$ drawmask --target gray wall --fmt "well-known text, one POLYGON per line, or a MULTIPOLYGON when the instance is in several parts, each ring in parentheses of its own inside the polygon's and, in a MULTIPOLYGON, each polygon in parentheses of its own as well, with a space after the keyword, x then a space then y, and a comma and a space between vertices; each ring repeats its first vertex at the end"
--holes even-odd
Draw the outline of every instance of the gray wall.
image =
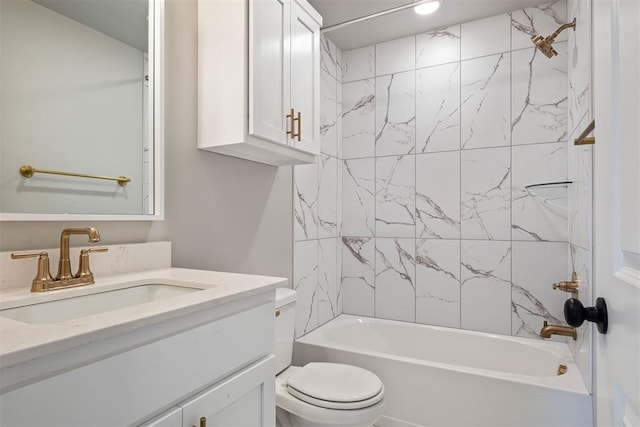
MULTIPOLYGON (((196 150, 197 47, 197 8, 195 0, 166 0, 166 60, 165 127, 166 174, 165 179, 165 222, 0 222, 0 250, 27 250, 57 246, 60 232, 64 227, 90 225, 98 227, 105 244, 170 240, 173 245, 173 266, 284 276, 290 278, 292 269, 292 167, 277 168, 196 150)), ((85 244, 80 240, 73 241, 74 245, 85 244)))

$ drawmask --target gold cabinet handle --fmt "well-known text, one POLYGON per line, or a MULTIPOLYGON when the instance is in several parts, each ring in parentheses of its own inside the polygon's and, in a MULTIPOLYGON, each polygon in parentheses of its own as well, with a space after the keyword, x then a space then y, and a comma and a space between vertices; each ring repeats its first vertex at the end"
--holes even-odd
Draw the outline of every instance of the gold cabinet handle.
MULTIPOLYGON (((206 417, 202 417, 201 416, 200 421, 199 427, 206 427, 206 417)), ((196 427, 198 426, 194 426, 192 427, 196 427)))
POLYGON ((297 118, 294 120, 297 120, 298 124, 298 133, 293 135, 294 138, 297 137, 297 141, 301 141, 301 112, 298 112, 297 114, 297 118))
POLYGON ((279 309, 276 309, 275 312, 275 317, 279 317, 281 313, 279 309))
POLYGON ((290 110, 290 114, 286 115, 286 118, 291 119, 290 123, 290 127, 287 131, 286 133, 292 137, 290 138, 295 138, 295 125, 294 110, 292 107, 290 110))

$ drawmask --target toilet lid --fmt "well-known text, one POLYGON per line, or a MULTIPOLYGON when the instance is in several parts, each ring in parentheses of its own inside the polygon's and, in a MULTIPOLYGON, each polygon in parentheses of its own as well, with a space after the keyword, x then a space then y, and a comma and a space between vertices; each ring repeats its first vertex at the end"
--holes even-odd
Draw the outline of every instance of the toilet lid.
POLYGON ((382 399, 384 387, 381 380, 371 372, 355 366, 335 363, 309 363, 287 379, 287 389, 289 393, 297 398, 313 405, 331 409, 359 409, 374 405, 382 399))

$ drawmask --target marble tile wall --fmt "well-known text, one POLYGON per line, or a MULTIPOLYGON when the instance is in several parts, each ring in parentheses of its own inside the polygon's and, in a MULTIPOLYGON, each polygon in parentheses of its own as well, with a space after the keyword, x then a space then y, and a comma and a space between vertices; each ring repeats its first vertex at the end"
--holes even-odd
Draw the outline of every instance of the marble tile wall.
MULTIPOLYGON (((562 324, 562 305, 567 296, 550 288, 553 281, 565 280, 570 252, 567 243, 567 186, 529 189, 528 185, 567 180, 568 103, 582 100, 567 97, 568 77, 567 32, 557 39, 558 58, 548 59, 533 48, 529 37, 534 33, 549 35, 567 19, 567 3, 561 1, 344 52, 342 56, 342 145, 338 159, 342 183, 338 251, 341 258, 341 304, 345 313, 537 338, 543 320, 562 324)), ((313 202, 316 193, 310 190, 304 201, 313 202)))
POLYGON ((320 114, 321 153, 316 164, 294 166, 293 177, 293 211, 294 215, 293 270, 293 288, 298 292, 298 300, 296 308, 296 337, 301 336, 342 313, 342 299, 340 281, 341 260, 339 238, 340 220, 342 216, 340 204, 342 188, 342 164, 340 157, 342 130, 342 94, 341 82, 343 74, 342 53, 328 38, 321 37, 320 114))
MULTIPOLYGON (((574 146, 573 141, 587 126, 593 119, 592 88, 592 47, 591 43, 592 33, 591 18, 592 0, 567 0, 568 20, 576 19, 576 31, 568 33, 568 119, 567 130, 570 137, 567 144, 569 180, 574 183, 569 187, 568 202, 569 209, 568 220, 568 255, 567 276, 575 271, 581 281, 579 298, 585 306, 593 306, 594 300, 592 285, 592 223, 593 201, 592 197, 593 185, 593 146, 574 146)), ((592 338, 593 326, 583 324, 578 330, 578 341, 568 341, 588 389, 592 390, 592 367, 593 344, 592 338)))

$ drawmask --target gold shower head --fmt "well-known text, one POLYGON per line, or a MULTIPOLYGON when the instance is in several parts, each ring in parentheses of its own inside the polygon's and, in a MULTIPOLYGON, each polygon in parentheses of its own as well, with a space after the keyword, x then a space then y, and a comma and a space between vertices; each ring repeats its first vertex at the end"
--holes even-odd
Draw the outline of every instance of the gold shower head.
POLYGON ((562 31, 568 28, 573 28, 575 32, 576 22, 575 17, 571 23, 564 24, 557 30, 551 35, 545 38, 539 35, 533 35, 531 38, 532 41, 539 50, 545 55, 550 58, 559 54, 552 46, 555 39, 562 31))

